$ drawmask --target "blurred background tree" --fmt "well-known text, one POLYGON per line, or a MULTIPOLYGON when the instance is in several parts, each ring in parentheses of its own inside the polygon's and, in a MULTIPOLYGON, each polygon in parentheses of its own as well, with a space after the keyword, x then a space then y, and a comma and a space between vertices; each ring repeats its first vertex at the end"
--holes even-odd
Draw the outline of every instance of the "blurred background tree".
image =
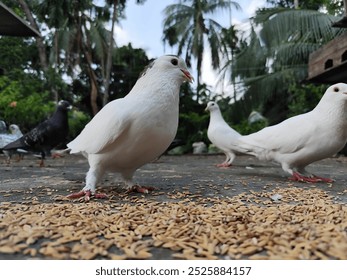
POLYGON ((165 15, 163 37, 163 42, 173 46, 178 45, 178 51, 177 53, 180 57, 184 52, 184 57, 187 63, 188 67, 192 67, 192 58, 196 58, 197 82, 197 100, 200 100, 201 74, 203 57, 207 42, 211 52, 210 52, 213 69, 218 69, 221 63, 224 49, 222 44, 223 40, 221 35, 223 27, 219 24, 213 16, 217 12, 221 10, 226 10, 230 12, 231 8, 240 9, 240 6, 237 2, 228 0, 184 0, 167 6, 164 11, 165 15))
MULTIPOLYGON (((287 0, 268 0, 269 7, 258 10, 254 17, 250 19, 251 32, 244 37, 242 33, 236 48, 236 54, 233 60, 229 60, 222 70, 229 74, 229 81, 239 81, 242 91, 237 102, 228 107, 228 122, 238 123, 247 118, 251 111, 256 110, 268 118, 270 124, 275 124, 294 114, 293 108, 301 108, 312 109, 317 103, 317 99, 312 100, 297 97, 303 93, 315 95, 315 91, 320 93, 319 99, 324 92, 326 87, 318 86, 317 90, 313 85, 305 85, 307 73, 309 54, 344 32, 342 28, 333 28, 332 23, 339 20, 343 12, 343 1, 311 0, 304 0, 298 1, 298 7, 294 6, 295 1, 287 0)), ((295 110, 296 115, 304 111, 295 110)))

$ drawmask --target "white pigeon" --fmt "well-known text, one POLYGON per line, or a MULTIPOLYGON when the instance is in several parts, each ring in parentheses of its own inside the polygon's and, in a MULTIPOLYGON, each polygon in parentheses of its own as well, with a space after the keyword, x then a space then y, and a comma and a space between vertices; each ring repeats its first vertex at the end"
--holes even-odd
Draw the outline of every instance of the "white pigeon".
POLYGON ((185 81, 192 81, 193 79, 187 68, 186 63, 181 58, 171 55, 166 55, 158 58, 147 66, 132 89, 125 97, 112 101, 102 108, 75 139, 66 145, 71 149, 71 153, 83 153, 88 159, 90 168, 86 176, 86 184, 82 191, 68 196, 70 198, 84 197, 86 201, 92 196, 100 198, 104 198, 105 194, 95 194, 96 186, 105 172, 119 172, 123 178, 129 191, 134 190, 147 193, 150 188, 141 187, 133 184, 132 180, 134 172, 143 165, 155 159, 163 153, 174 139, 178 127, 179 105, 179 92, 181 84, 185 81))
POLYGON ((238 139, 236 147, 234 141, 229 144, 241 152, 250 154, 255 156, 261 160, 272 160, 281 164, 283 170, 292 175, 291 180, 309 182, 332 182, 332 179, 320 177, 309 173, 305 169, 306 166, 312 163, 332 156, 341 150, 345 145, 347 141, 347 84, 339 83, 329 87, 315 108, 310 112, 292 117, 276 125, 265 128, 255 133, 246 136, 242 136, 238 139))
POLYGON ((222 163, 216 165, 219 167, 228 167, 232 165, 232 163, 236 157, 235 150, 232 149, 229 142, 235 140, 241 136, 241 135, 227 124, 224 119, 222 115, 219 107, 216 102, 208 102, 207 106, 205 110, 210 112, 210 120, 207 133, 209 140, 226 155, 226 160, 222 163))

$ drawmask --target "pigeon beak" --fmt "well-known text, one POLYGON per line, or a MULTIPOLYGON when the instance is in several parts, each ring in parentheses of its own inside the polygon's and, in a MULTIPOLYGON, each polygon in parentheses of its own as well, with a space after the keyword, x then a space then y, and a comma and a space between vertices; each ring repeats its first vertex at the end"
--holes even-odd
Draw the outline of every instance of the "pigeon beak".
POLYGON ((208 110, 208 106, 207 106, 204 111, 207 112, 208 110))
POLYGON ((180 69, 183 73, 186 78, 189 82, 193 82, 194 80, 194 78, 192 76, 189 72, 189 71, 181 69, 180 69))

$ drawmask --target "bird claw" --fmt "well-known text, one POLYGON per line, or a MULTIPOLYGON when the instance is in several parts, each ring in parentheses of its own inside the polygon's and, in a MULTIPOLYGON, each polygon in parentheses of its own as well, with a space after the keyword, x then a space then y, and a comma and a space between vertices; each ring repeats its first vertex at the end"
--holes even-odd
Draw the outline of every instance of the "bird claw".
POLYGON ((328 183, 332 183, 336 180, 330 178, 326 178, 317 176, 314 177, 318 179, 321 181, 328 183))
POLYGON ((223 168, 232 166, 232 164, 228 163, 223 163, 215 165, 218 167, 222 167, 223 168))
POLYGON ((105 199, 109 197, 106 194, 102 193, 97 193, 91 194, 93 193, 89 190, 86 191, 82 190, 82 191, 68 195, 67 196, 68 199, 76 199, 84 197, 84 201, 87 202, 93 197, 99 199, 105 199))
POLYGON ((64 156, 63 154, 57 153, 53 153, 51 156, 52 159, 61 158, 65 157, 64 156))
POLYGON ((133 192, 144 193, 146 194, 150 192, 148 191, 152 191, 156 189, 153 187, 147 187, 136 185, 133 186, 125 192, 128 193, 126 194, 133 192))
POLYGON ((326 178, 317 176, 316 175, 312 175, 312 177, 310 177, 304 176, 296 172, 294 172, 292 177, 289 178, 289 180, 294 181, 304 182, 313 183, 323 182, 330 183, 334 182, 334 180, 330 178, 326 178))

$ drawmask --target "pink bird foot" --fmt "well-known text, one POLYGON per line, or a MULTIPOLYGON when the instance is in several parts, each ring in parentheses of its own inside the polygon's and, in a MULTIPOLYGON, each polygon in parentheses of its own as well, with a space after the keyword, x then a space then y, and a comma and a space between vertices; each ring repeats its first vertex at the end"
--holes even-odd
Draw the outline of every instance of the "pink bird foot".
POLYGON ((335 181, 329 178, 326 178, 313 175, 314 176, 310 177, 304 176, 296 172, 294 172, 292 177, 289 178, 289 180, 303 182, 313 183, 324 182, 331 183, 335 181))
POLYGON ((53 153, 51 156, 52 159, 61 158, 65 157, 64 156, 63 154, 59 153, 53 153))
POLYGON ((322 177, 314 175, 314 179, 315 178, 318 180, 329 183, 333 183, 335 181, 333 179, 329 178, 322 177))
POLYGON ((232 164, 228 163, 220 163, 222 164, 218 164, 215 166, 224 168, 232 166, 232 164))
POLYGON ((75 193, 73 193, 69 195, 67 195, 67 198, 72 199, 77 199, 83 197, 84 197, 84 201, 87 202, 93 197, 99 199, 105 199, 109 197, 106 194, 102 193, 97 193, 91 194, 93 193, 89 190, 86 191, 82 190, 82 191, 75 193))
POLYGON ((146 194, 150 192, 148 191, 152 191, 156 189, 153 187, 148 187, 136 185, 133 186, 125 192, 127 193, 136 192, 140 193, 144 193, 146 194))

